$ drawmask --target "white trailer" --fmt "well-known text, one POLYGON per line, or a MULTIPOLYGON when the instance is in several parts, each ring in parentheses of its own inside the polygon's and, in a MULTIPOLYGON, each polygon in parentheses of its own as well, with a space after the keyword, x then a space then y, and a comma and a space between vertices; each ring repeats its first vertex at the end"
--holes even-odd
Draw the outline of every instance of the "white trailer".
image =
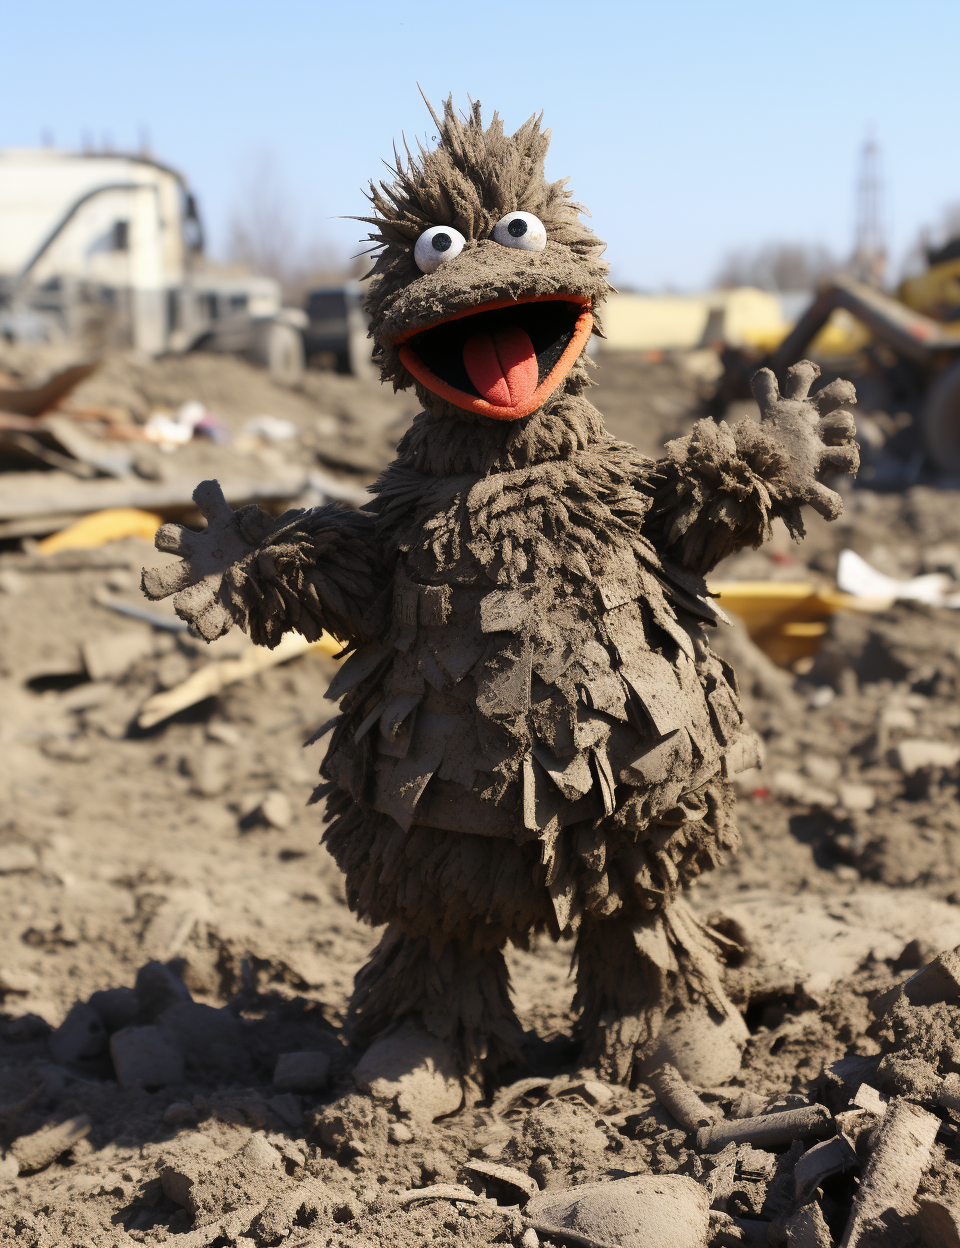
POLYGON ((225 277, 203 259, 203 230, 195 200, 182 175, 148 157, 105 153, 77 153, 46 149, 0 149, 0 334, 9 339, 78 340, 94 345, 127 345, 153 356, 199 348, 242 352, 268 365, 276 380, 295 385, 303 374, 303 312, 281 307, 280 284, 267 277, 225 277))

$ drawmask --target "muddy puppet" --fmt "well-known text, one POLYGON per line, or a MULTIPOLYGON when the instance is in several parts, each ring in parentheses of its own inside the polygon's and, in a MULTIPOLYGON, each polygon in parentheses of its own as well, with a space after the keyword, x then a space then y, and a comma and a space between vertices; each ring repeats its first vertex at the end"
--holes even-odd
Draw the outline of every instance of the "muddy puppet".
POLYGON ((819 475, 856 470, 851 384, 838 381, 807 397, 818 368, 802 362, 788 372, 783 397, 768 370, 753 381, 762 416, 735 426, 702 419, 655 462, 610 436, 587 398, 587 345, 608 287, 601 243, 585 226, 563 183, 544 180, 548 134, 534 118, 509 137, 497 117, 484 129, 477 105, 463 118, 447 103, 436 148, 397 162, 392 183, 371 187, 376 261, 367 302, 382 377, 396 388, 414 387, 423 406, 362 510, 325 506, 272 518, 254 506, 231 512, 214 481, 195 494, 209 524, 200 534, 167 524, 156 543, 183 560, 143 576, 150 598, 176 593, 176 611, 208 640, 239 624, 259 644, 274 647, 288 629, 314 639, 326 628, 350 650, 329 691, 340 703, 315 796, 326 801, 325 842, 343 872, 352 909, 387 932, 357 978, 350 1008, 353 1036, 373 1061, 397 1030, 453 1055, 468 1090, 517 1053, 522 1034, 511 1002, 503 949, 540 933, 576 937, 576 997, 583 1063, 618 1081, 635 1080, 657 1049, 683 1065, 686 1038, 707 1028, 706 1052, 739 1060, 742 1022, 722 991, 719 936, 699 922, 682 899, 683 889, 737 845, 730 776, 755 761, 738 706, 735 676, 706 641, 719 616, 702 579, 723 556, 764 541, 776 516, 799 538, 803 503, 834 519, 842 504, 819 475))

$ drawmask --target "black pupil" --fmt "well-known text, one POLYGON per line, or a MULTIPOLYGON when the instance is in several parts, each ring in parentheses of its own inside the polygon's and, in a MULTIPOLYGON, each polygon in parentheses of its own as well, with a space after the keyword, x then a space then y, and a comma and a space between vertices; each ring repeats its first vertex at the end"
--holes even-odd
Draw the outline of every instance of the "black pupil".
POLYGON ((516 218, 507 225, 507 230, 510 235, 515 238, 522 237, 527 231, 528 227, 526 222, 522 219, 516 218))
POLYGON ((439 252, 444 252, 450 248, 452 244, 452 240, 449 234, 441 232, 435 235, 432 240, 432 248, 439 252))

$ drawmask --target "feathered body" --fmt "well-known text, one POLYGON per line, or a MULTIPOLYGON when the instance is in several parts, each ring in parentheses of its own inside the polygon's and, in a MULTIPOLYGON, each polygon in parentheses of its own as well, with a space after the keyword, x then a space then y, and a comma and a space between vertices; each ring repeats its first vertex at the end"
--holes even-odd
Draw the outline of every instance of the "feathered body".
MULTIPOLYGON (((589 380, 585 346, 607 289, 601 242, 584 226, 562 183, 547 183, 542 167, 548 140, 535 118, 508 137, 497 118, 484 130, 477 106, 462 120, 447 103, 437 147, 395 165, 393 182, 371 189, 376 259, 368 305, 382 376, 396 387, 415 386, 424 406, 362 511, 325 507, 271 521, 256 509, 224 514, 209 541, 249 551, 202 587, 184 576, 177 609, 211 637, 238 620, 257 642, 273 646, 289 628, 312 638, 327 628, 351 649, 329 692, 342 702, 321 771, 329 821, 324 839, 346 876, 348 900, 360 916, 389 929, 356 985, 351 1014, 357 1038, 369 1041, 409 1018, 456 1046, 465 1078, 475 1077, 517 1051, 519 1036, 501 950, 538 932, 577 936, 578 1003, 586 1060, 621 1081, 636 1075, 670 1009, 700 1001, 719 1018, 733 1013, 720 985, 716 935, 698 924, 679 896, 685 886, 737 844, 729 775, 754 763, 753 738, 744 732, 733 673, 707 643, 719 615, 701 578, 723 555, 763 540, 775 514, 800 531, 799 500, 826 506, 818 484, 790 475, 791 453, 812 464, 803 412, 789 425, 792 453, 762 425, 745 421, 734 430, 703 420, 655 462, 611 437, 583 392, 589 380), (526 251, 505 228, 519 213, 547 234, 526 251), (450 258, 416 258, 436 226, 450 258)), ((144 584, 155 597, 176 588, 155 575, 144 584)), ((163 540, 183 554, 183 534, 163 540)))

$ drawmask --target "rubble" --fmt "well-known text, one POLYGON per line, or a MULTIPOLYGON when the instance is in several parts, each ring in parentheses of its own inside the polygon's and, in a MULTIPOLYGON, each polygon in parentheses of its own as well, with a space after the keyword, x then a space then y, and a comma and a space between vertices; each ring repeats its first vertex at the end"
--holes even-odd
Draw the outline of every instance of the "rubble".
MULTIPOLYGON (((363 1063, 342 1025, 351 979, 377 937, 350 917, 336 871, 317 844, 316 749, 303 747, 337 712, 323 696, 337 662, 323 650, 297 653, 213 685, 149 724, 140 713, 203 672, 244 661, 245 638, 208 652, 166 608, 142 601, 136 582, 153 549, 135 533, 107 545, 42 553, 11 538, 0 552, 0 792, 0 903, 7 918, 0 957, 0 1236, 29 1247, 65 1242, 291 1245, 548 1244, 618 1243, 608 1221, 551 1229, 553 1220, 598 1187, 609 1200, 570 1217, 620 1218, 640 1180, 683 1192, 695 1242, 839 1245, 849 1221, 861 1242, 878 1214, 925 1246, 956 1242, 956 1123, 960 1118, 960 848, 960 713, 956 614, 939 606, 897 604, 871 615, 834 614, 807 673, 775 666, 739 629, 718 629, 766 758, 737 784, 744 850, 693 893, 698 914, 730 942, 725 980, 749 1027, 737 1078, 686 1084, 688 1116, 652 1072, 634 1090, 606 1084, 580 1062, 570 1009, 569 947, 509 951, 508 963, 525 1030, 538 1032, 504 1082, 465 1106, 436 1061, 437 1123, 406 1114, 402 1044, 363 1063), (882 1133, 891 1114, 914 1132, 909 1175, 882 1133), (916 744, 952 750, 913 766, 916 744), (877 1172, 869 1206, 856 1185, 877 1172), (147 639, 131 658, 124 635, 147 639)), ((111 362, 78 391, 78 404, 125 404, 137 420, 197 397, 235 430, 229 449, 198 438, 162 458, 162 471, 199 480, 216 454, 256 482, 265 451, 293 461, 305 478, 319 471, 317 498, 338 487, 355 502, 405 420, 403 407, 349 379, 308 375, 308 396, 236 395, 263 382, 233 361, 111 362), (298 437, 243 448, 242 424, 267 411, 298 426, 298 437), (316 467, 352 458, 364 471, 316 467), (202 377, 220 377, 219 393, 201 390, 202 377)), ((921 486, 901 495, 853 491, 838 535, 813 519, 800 567, 748 552, 722 576, 832 582, 841 545, 900 579, 943 568, 924 563, 935 546, 960 542, 955 495, 921 486)), ((684 433, 695 403, 677 365, 622 357, 603 371, 597 398, 612 431, 655 453, 659 440, 684 433), (652 406, 650 393, 671 397, 666 416, 652 406)), ((56 491, 165 485, 142 477, 82 479, 42 472, 48 517, 65 515, 56 491)), ((774 554, 800 552, 774 536, 774 554)))

